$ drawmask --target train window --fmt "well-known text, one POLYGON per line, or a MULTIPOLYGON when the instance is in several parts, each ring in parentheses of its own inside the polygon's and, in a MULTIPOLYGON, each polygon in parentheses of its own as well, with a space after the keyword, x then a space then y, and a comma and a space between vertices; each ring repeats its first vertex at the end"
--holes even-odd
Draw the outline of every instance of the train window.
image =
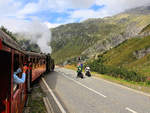
MULTIPOLYGON (((14 56, 14 63, 13 67, 14 67, 13 71, 16 72, 16 71, 19 67, 19 56, 20 55, 16 54, 14 56)), ((13 84, 13 92, 14 92, 18 89, 19 85, 15 84, 13 84)), ((22 59, 21 58, 21 60, 22 60, 22 59)))
POLYGON ((36 58, 36 69, 38 66, 38 58, 36 58))
POLYGON ((43 63, 43 59, 40 59, 40 65, 44 64, 43 63))
POLYGON ((21 61, 22 65, 24 61, 24 57, 22 56, 21 56, 21 61))
POLYGON ((0 100, 3 101, 7 100, 9 98, 11 90, 11 71, 12 73, 11 66, 11 60, 12 62, 11 57, 11 53, 6 52, 4 51, 0 51, 0 77, 1 75, 0 82, 0 100))
POLYGON ((39 64, 39 58, 36 58, 36 67, 40 66, 39 65, 38 62, 39 64))
POLYGON ((33 64, 33 59, 31 58, 30 57, 29 62, 31 67, 31 64, 33 64))
POLYGON ((33 58, 32 62, 33 70, 35 67, 35 58, 33 58))
POLYGON ((25 56, 25 62, 28 62, 28 58, 29 57, 25 56))
POLYGON ((42 63, 42 58, 39 63, 41 67, 42 63))
POLYGON ((32 58, 30 58, 30 62, 32 63, 32 58))
POLYGON ((35 58, 33 58, 33 63, 35 63, 35 58))

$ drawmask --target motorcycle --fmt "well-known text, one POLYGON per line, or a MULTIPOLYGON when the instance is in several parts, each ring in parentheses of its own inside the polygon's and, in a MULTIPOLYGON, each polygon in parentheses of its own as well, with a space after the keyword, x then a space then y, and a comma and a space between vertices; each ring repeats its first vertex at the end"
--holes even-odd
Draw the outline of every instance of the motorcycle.
POLYGON ((82 72, 78 72, 77 75, 77 79, 79 77, 83 79, 83 75, 82 72))
POLYGON ((85 75, 89 77, 91 77, 90 69, 91 68, 87 67, 85 69, 85 75))

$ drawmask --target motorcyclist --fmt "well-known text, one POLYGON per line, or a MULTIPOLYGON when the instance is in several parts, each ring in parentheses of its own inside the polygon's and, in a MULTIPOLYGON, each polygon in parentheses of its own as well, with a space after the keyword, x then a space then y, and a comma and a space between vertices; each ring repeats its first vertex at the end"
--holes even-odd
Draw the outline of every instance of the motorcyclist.
POLYGON ((86 66, 85 71, 85 75, 90 77, 91 75, 90 71, 90 67, 88 66, 86 66))
POLYGON ((78 64, 77 69, 77 77, 79 77, 83 78, 82 69, 80 64, 78 64))

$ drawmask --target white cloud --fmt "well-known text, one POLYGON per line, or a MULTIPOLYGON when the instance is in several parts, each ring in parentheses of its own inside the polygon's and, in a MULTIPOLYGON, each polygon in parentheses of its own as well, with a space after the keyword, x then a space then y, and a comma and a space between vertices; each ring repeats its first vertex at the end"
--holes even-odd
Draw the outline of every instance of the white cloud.
POLYGON ((21 6, 21 2, 17 2, 16 0, 16 2, 13 0, 0 0, 0 17, 13 16, 15 16, 17 11, 17 9, 18 11, 21 6))
POLYGON ((125 10, 141 6, 149 4, 150 6, 150 0, 96 0, 96 4, 99 5, 105 5, 105 8, 102 10, 105 10, 105 14, 106 13, 109 15, 111 15, 119 13, 125 11, 125 10))
POLYGON ((85 20, 89 18, 98 18, 108 16, 107 12, 104 12, 106 11, 99 9, 101 10, 95 11, 91 9, 79 9, 81 10, 77 10, 71 13, 70 18, 78 19, 79 17, 80 21, 81 21, 85 20))
POLYGON ((49 22, 44 22, 45 25, 49 28, 54 28, 62 24, 53 24, 49 22))
POLYGON ((82 8, 88 8, 94 4, 95 2, 95 0, 48 0, 49 9, 50 8, 52 8, 56 10, 70 9, 71 7, 71 9, 82 8))
POLYGON ((69 8, 88 8, 92 6, 93 4, 94 6, 95 0, 63 0, 61 1, 65 1, 69 8))

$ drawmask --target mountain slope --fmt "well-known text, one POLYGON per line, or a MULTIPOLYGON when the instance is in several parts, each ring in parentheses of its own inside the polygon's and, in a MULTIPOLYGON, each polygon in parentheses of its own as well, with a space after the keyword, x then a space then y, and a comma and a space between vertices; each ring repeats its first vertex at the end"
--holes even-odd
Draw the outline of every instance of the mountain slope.
POLYGON ((148 6, 145 7, 141 7, 133 9, 127 11, 114 16, 101 19, 89 19, 83 22, 79 23, 75 23, 63 25, 56 28, 52 29, 52 40, 51 44, 53 51, 52 55, 55 59, 57 63, 59 63, 63 62, 68 59, 76 57, 82 54, 87 56, 91 58, 92 57, 96 56, 97 54, 101 54, 110 49, 115 47, 120 44, 126 40, 136 36, 140 36, 139 34, 143 28, 149 24, 150 24, 150 13, 146 13, 148 9, 149 12, 150 10, 148 6), (146 11, 146 12, 143 11, 147 10, 146 11))
POLYGON ((121 67, 141 73, 146 76, 149 76, 150 74, 150 36, 149 36, 142 38, 138 38, 130 39, 126 41, 122 44, 113 49, 108 51, 104 54, 103 53, 104 65, 110 66, 121 67))

